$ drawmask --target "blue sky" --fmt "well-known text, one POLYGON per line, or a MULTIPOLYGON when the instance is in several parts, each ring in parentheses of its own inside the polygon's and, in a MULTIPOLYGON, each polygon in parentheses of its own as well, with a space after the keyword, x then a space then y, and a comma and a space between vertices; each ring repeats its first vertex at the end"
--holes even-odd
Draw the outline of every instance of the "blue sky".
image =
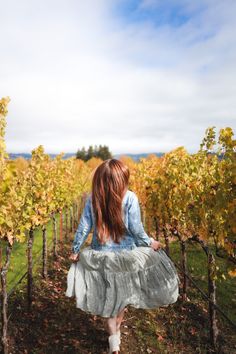
POLYGON ((235 130, 236 99, 236 53, 235 22, 236 4, 235 0, 164 0, 85 0, 52 0, 44 1, 28 0, 4 2, 0 0, 1 55, 0 60, 0 96, 10 96, 11 100, 7 125, 6 140, 8 152, 29 152, 41 143, 47 152, 72 152, 83 146, 106 144, 114 154, 162 151, 169 151, 179 146, 185 146, 189 152, 197 151, 208 126, 216 126, 217 130, 230 125, 235 130))
MULTIPOLYGON (((147 2, 139 1, 133 0, 131 1, 119 1, 114 8, 115 15, 120 16, 125 23, 136 22, 151 22, 155 27, 159 27, 164 25, 168 25, 173 27, 177 27, 182 25, 191 19, 192 14, 188 12, 181 2, 165 1, 157 1, 147 2)), ((202 10, 201 5, 197 10, 198 12, 202 10)))

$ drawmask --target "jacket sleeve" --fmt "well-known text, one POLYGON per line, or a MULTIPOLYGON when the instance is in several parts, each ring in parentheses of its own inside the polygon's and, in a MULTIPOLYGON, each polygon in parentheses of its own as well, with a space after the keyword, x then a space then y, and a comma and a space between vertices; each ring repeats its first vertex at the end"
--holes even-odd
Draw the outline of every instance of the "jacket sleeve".
POLYGON ((72 252, 75 253, 79 253, 81 247, 87 238, 91 230, 93 223, 92 219, 91 206, 91 196, 89 195, 86 200, 85 204, 76 233, 75 232, 74 240, 72 246, 72 252))
POLYGON ((152 241, 145 231, 141 220, 141 215, 139 203, 138 198, 134 192, 133 197, 131 203, 128 209, 128 228, 133 236, 134 236, 135 241, 136 246, 150 246, 152 241))

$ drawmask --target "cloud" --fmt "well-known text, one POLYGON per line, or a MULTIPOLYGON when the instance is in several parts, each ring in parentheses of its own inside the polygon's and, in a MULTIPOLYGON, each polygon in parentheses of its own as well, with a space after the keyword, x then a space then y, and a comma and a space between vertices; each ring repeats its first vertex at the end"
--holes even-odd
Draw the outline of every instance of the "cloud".
POLYGON ((85 2, 72 0, 66 2, 53 0, 40 2, 24 0, 20 2, 9 0, 4 6, 4 12, 0 16, 0 28, 2 32, 0 68, 0 96, 10 95, 12 101, 10 103, 6 138, 8 151, 30 151, 38 145, 43 144, 47 152, 76 151, 79 147, 98 144, 108 144, 113 153, 167 151, 183 144, 189 151, 196 151, 207 127, 214 125, 217 129, 227 126, 235 127, 236 104, 234 95, 236 78, 235 58, 236 54, 235 31, 236 27, 233 15, 236 5, 234 1, 200 0, 197 7, 187 0, 179 1, 172 0, 165 2, 168 6, 160 8, 160 1, 130 1, 134 6, 126 7, 129 1, 89 0, 85 2), (158 22, 154 11, 158 11, 158 19, 162 14, 166 21, 158 22), (173 20, 179 16, 184 16, 184 21, 173 20))

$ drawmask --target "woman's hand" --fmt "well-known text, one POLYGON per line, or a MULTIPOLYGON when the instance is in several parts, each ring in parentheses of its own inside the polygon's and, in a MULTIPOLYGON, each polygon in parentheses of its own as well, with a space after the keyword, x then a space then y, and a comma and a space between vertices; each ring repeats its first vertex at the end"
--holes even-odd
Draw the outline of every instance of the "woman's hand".
POLYGON ((155 250, 161 249, 162 247, 161 243, 160 242, 153 239, 152 240, 150 247, 154 249, 155 250))
POLYGON ((79 259, 79 253, 75 254, 76 253, 72 253, 69 257, 69 259, 73 262, 77 262, 79 259))

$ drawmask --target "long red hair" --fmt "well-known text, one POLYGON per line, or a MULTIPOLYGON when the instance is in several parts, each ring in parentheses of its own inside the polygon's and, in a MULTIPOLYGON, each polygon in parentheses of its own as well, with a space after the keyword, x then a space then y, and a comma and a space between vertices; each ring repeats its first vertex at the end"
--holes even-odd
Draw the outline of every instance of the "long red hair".
POLYGON ((123 220, 122 203, 123 198, 128 188, 130 173, 128 168, 122 161, 112 158, 104 161, 97 167, 93 175, 92 184, 92 206, 96 222, 97 234, 98 239, 101 244, 105 243, 110 237, 115 243, 119 243, 123 237, 126 230, 123 220))

